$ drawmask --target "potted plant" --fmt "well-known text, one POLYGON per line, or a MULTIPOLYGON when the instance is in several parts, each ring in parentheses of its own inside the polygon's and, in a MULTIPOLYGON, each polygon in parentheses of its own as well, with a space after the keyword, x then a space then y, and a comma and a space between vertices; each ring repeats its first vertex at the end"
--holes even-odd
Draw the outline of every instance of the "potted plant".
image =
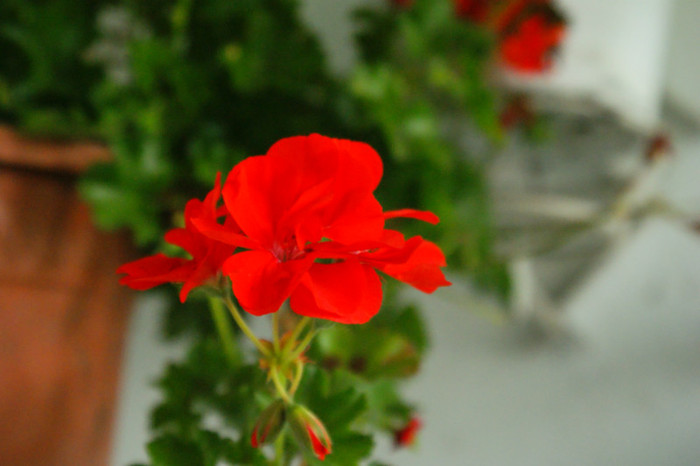
MULTIPOLYGON (((358 37, 362 62, 349 81, 337 80, 327 71, 321 46, 299 17, 297 2, 286 0, 142 2, 127 0, 65 7, 68 14, 46 14, 44 6, 7 2, 8 19, 0 38, 13 46, 4 67, 14 72, 0 86, 4 118, 26 129, 92 136, 104 142, 115 158, 91 167, 79 187, 102 228, 130 228, 136 243, 153 256, 124 269, 126 284, 143 289, 162 282, 187 282, 201 250, 190 241, 193 234, 209 249, 213 240, 231 258, 251 257, 239 248, 255 252, 261 243, 250 230, 242 232, 255 243, 225 243, 216 229, 241 223, 241 209, 228 205, 236 195, 233 173, 212 190, 212 180, 289 137, 315 133, 369 143, 382 157, 386 178, 375 194, 376 172, 361 191, 378 199, 395 216, 406 215, 433 222, 435 216, 401 208, 432 209, 443 219, 439 226, 407 226, 411 237, 428 236, 445 248, 450 264, 503 295, 508 289, 507 273, 493 253, 487 191, 481 164, 459 155, 458 146, 444 136, 443 104, 450 101, 454 112, 468 115, 488 146, 501 138, 500 101, 486 82, 495 44, 483 28, 458 19, 453 2, 394 2, 397 7, 358 13, 362 28, 358 37), (204 205, 209 205, 209 219, 194 214, 204 205), (212 200, 223 190, 225 202, 212 200), (27 25, 20 35, 14 25, 27 25), (65 29, 72 34, 47 33, 65 29)), ((265 464, 269 456, 286 465, 303 450, 306 463, 355 464, 371 455, 374 433, 388 434, 399 447, 410 444, 420 426, 416 407, 400 395, 399 384, 417 371, 429 342, 419 309, 399 300, 397 290, 387 285, 383 309, 364 326, 324 328, 317 336, 289 311, 256 307, 235 289, 245 278, 226 274, 221 260, 193 281, 197 288, 181 307, 174 292, 165 331, 170 337, 190 337, 187 358, 168 366, 158 384, 164 397, 150 417, 154 436, 147 449, 153 464, 212 464, 219 460, 242 464, 265 464), (263 371, 235 335, 237 327, 250 334, 236 302, 248 313, 274 313, 271 344, 252 334, 263 371), (256 449, 284 424, 290 435, 280 435, 274 455, 256 449)), ((411 284, 416 263, 437 279, 443 255, 414 238, 411 251, 385 241, 357 254, 374 254, 392 246, 393 266, 363 256, 362 270, 374 267, 411 284)), ((313 259, 321 265, 340 267, 350 259, 326 254, 313 259)), ((316 241, 314 248, 347 247, 347 240, 316 241)), ((296 298, 290 308, 299 315, 314 314, 296 298)), ((304 272, 298 280, 307 282, 318 274, 304 272)), ((283 180, 275 178, 279 189, 290 189, 283 180)), ((286 171, 306 180, 293 166, 286 171)))

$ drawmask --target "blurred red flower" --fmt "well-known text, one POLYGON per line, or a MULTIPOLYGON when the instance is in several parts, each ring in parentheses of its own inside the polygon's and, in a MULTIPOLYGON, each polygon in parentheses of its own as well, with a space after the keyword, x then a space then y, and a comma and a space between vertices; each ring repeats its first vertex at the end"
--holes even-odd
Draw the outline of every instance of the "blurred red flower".
POLYGON ((504 63, 517 70, 527 72, 538 72, 548 69, 551 65, 553 56, 564 35, 564 27, 562 23, 550 22, 544 15, 537 15, 526 19, 511 32, 503 37, 500 44, 500 56, 504 63))
POLYGON ((519 71, 528 72, 542 72, 551 66, 554 53, 564 37, 565 21, 562 15, 550 0, 454 0, 455 14, 459 17, 477 23, 483 24, 495 33, 499 57, 506 66, 519 71))

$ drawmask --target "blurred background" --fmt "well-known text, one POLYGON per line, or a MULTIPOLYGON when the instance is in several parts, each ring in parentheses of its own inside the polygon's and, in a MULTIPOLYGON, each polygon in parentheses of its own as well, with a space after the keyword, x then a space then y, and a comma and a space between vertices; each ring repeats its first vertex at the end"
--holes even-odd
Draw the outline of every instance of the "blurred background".
POLYGON ((420 344, 420 371, 397 381, 424 424, 412 448, 395 448, 390 436, 380 437, 373 458, 395 465, 602 465, 700 465, 700 113, 699 3, 694 0, 485 1, 283 0, 129 1, 3 1, 0 7, 0 439, 0 464, 130 464, 148 462, 149 410, 163 398, 161 375, 167 363, 184 359, 192 342, 211 331, 207 313, 197 312, 196 303, 181 307, 167 290, 136 296, 118 286, 115 268, 143 251, 168 250, 161 233, 178 222, 185 200, 205 194, 218 170, 225 173, 242 157, 263 153, 280 137, 314 132, 370 142, 383 156, 386 170, 378 195, 387 208, 407 206, 435 211, 442 219, 439 231, 414 229, 446 249, 452 286, 428 297, 406 290, 390 294, 388 308, 416 302, 429 345, 420 344))

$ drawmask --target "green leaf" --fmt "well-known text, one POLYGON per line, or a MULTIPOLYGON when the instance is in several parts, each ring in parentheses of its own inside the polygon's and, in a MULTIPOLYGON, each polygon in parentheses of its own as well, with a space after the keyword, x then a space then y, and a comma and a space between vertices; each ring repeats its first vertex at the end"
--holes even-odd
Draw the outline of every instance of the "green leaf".
POLYGON ((374 447, 374 441, 370 435, 355 433, 346 433, 348 434, 339 435, 334 438, 333 451, 326 458, 323 462, 314 459, 312 464, 321 465, 330 465, 345 466, 358 465, 362 459, 366 458, 371 452, 374 447))
POLYGON ((351 466, 357 464, 371 453, 374 444, 371 436, 353 429, 366 413, 367 409, 366 397, 358 389, 357 379, 342 371, 335 371, 332 376, 320 369, 311 366, 307 366, 303 380, 295 399, 306 406, 319 417, 329 432, 333 445, 332 453, 322 463, 310 455, 305 458, 309 464, 317 465, 324 464, 351 466))
POLYGON ((327 367, 342 367, 366 379, 374 379, 380 377, 405 377, 415 373, 419 365, 419 355, 415 348, 408 339, 393 329, 368 325, 360 327, 335 326, 320 332, 317 338, 320 355, 323 365, 327 367))
POLYGON ((198 445, 193 442, 189 442, 172 435, 162 435, 147 444, 147 450, 153 466, 206 466, 202 453, 198 445))
POLYGON ((144 244, 155 241, 161 232, 159 225, 152 220, 156 215, 156 204, 147 201, 147 197, 137 190, 129 189, 119 183, 119 175, 114 165, 97 165, 92 168, 79 184, 80 195, 90 203, 95 220, 100 227, 111 230, 123 227, 130 227, 134 232, 137 243, 144 244))

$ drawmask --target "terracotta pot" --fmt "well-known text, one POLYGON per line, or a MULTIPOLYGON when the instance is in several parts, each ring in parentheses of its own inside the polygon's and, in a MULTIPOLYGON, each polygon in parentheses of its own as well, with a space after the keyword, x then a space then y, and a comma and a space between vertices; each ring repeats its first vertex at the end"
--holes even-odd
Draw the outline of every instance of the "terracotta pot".
POLYGON ((129 291, 118 285, 114 269, 131 257, 128 238, 98 231, 92 224, 88 209, 78 196, 75 187, 77 175, 92 162, 109 159, 109 152, 98 144, 60 143, 22 138, 8 128, 0 127, 0 465, 104 465, 108 464, 116 392, 131 298, 129 291))

